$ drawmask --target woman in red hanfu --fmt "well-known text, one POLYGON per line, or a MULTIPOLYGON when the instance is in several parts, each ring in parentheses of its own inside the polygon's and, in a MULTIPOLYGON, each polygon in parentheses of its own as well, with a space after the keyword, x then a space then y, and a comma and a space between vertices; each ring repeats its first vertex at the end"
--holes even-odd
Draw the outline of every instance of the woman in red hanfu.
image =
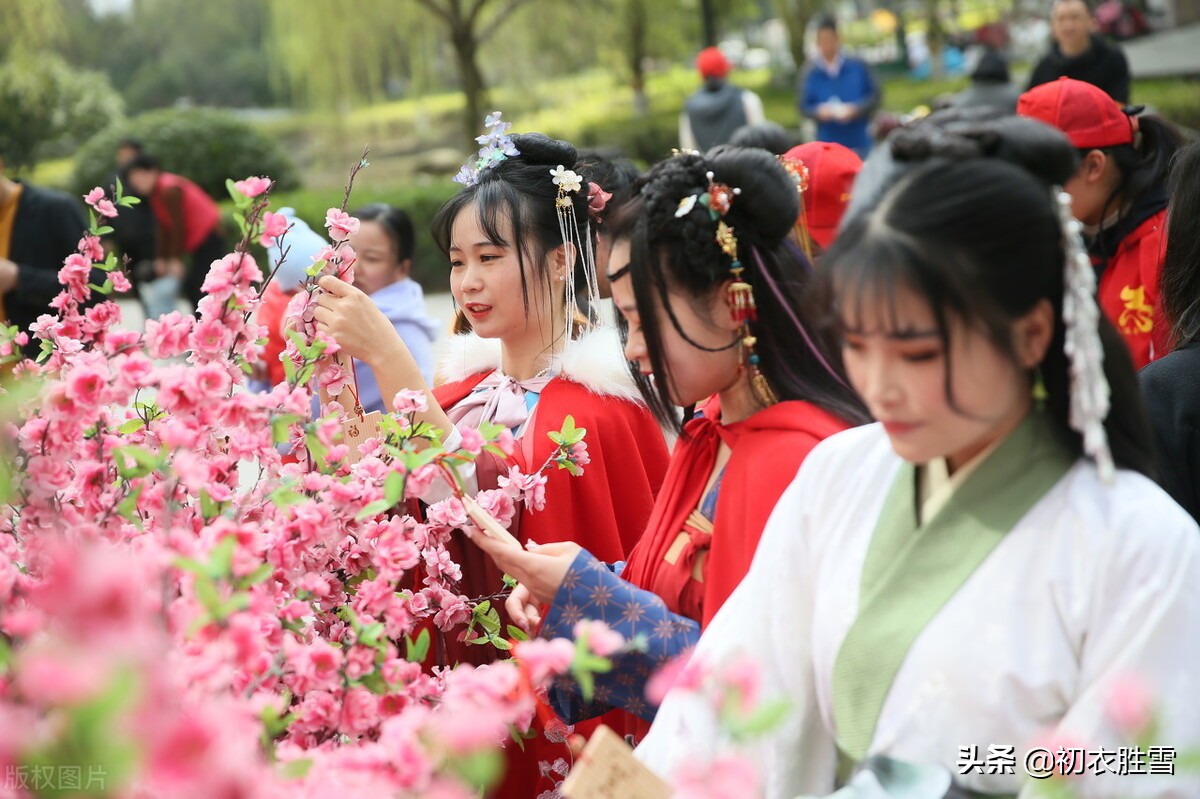
MULTIPOLYGON (((622 356, 617 331, 592 324, 576 312, 575 285, 595 286, 592 227, 589 221, 589 183, 575 171, 576 151, 571 145, 536 134, 507 135, 507 125, 490 116, 484 147, 456 179, 466 187, 443 207, 432 225, 435 239, 450 261, 452 292, 459 310, 458 331, 439 363, 440 386, 429 390, 428 410, 416 417, 445 431, 445 447, 457 449, 464 431, 492 422, 512 430, 516 443, 511 459, 498 459, 484 452, 462 475, 470 488, 494 488, 514 465, 523 474, 536 472, 556 447, 546 434, 559 430, 568 414, 586 433, 588 464, 579 478, 555 469, 546 474, 544 511, 519 515, 512 530, 521 541, 550 542, 572 540, 610 560, 626 558, 644 529, 667 466, 668 454, 662 430, 643 400, 622 356)), ((319 327, 375 373, 386 403, 401 389, 426 389, 418 368, 392 327, 364 293, 330 276, 319 281, 325 292, 315 316, 319 327)), ((506 778, 496 797, 533 797, 554 786, 554 778, 541 772, 569 754, 562 737, 535 728, 538 737, 524 742, 524 751, 510 745, 506 778)), ((502 574, 483 553, 461 541, 456 532, 447 547, 463 571, 457 592, 468 597, 492 596, 503 589, 502 574)), ((440 637, 431 655, 432 665, 495 660, 495 650, 440 637)), ((431 503, 450 496, 448 485, 434 485, 421 499, 431 503)), ((576 730, 586 735, 594 724, 576 730)))
POLYGON ((764 151, 719 147, 706 156, 685 152, 656 165, 639 183, 637 196, 613 219, 614 243, 609 272, 614 302, 628 324, 626 355, 636 365, 643 394, 664 425, 673 422, 672 405, 689 406, 710 398, 683 428, 648 527, 626 564, 615 563, 577 543, 545 544, 523 552, 479 535, 473 540, 521 583, 507 603, 510 614, 520 623, 546 637, 569 636, 580 619, 601 619, 630 639, 641 637, 644 647, 617 654, 612 672, 597 675, 594 700, 583 704, 573 683, 561 680, 551 695, 554 706, 566 720, 589 718, 616 706, 649 721, 655 710, 645 696, 646 678, 661 665, 690 646, 747 571, 767 518, 808 452, 822 439, 868 418, 862 404, 844 380, 838 349, 803 318, 808 305, 809 265, 789 238, 798 215, 798 175, 764 151))

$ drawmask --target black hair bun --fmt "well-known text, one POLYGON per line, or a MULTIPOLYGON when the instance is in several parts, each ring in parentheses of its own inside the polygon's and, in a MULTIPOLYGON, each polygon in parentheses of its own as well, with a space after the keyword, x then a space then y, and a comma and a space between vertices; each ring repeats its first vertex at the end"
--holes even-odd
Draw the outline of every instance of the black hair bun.
POLYGON ((876 206, 886 192, 911 170, 932 159, 961 160, 984 158, 1007 162, 1019 167, 1046 187, 1064 184, 1075 171, 1078 155, 1064 134, 1051 126, 1033 119, 999 113, 989 109, 950 109, 934 113, 920 121, 895 131, 884 144, 873 151, 854 185, 854 193, 844 224, 857 215, 876 206))
POLYGON ((575 169, 578 156, 576 148, 566 141, 552 139, 541 133, 512 134, 511 138, 520 153, 519 159, 527 164, 554 167, 561 165, 568 169, 575 169))
POLYGON ((728 217, 729 224, 742 234, 751 230, 761 243, 772 245, 784 239, 796 225, 800 209, 799 193, 795 181, 775 156, 763 149, 723 145, 710 150, 707 157, 714 174, 714 180, 740 189, 741 193, 732 201, 728 217))
POLYGON ((892 142, 893 156, 900 161, 917 161, 940 157, 954 160, 981 157, 1006 161, 1020 167, 1048 186, 1065 182, 1074 173, 1077 155, 1065 136, 1055 128, 1039 121, 1012 115, 956 114, 935 114, 921 123, 897 131, 892 142))

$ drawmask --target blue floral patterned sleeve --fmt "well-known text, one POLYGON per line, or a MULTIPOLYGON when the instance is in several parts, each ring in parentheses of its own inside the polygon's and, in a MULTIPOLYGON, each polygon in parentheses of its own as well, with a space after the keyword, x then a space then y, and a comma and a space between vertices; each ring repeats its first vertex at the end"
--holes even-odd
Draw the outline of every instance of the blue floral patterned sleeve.
POLYGON ((628 639, 640 638, 644 645, 641 650, 615 655, 613 671, 595 675, 595 691, 592 703, 584 703, 575 683, 568 678, 560 678, 549 688, 549 702, 568 724, 596 717, 616 707, 650 721, 657 711, 645 700, 645 685, 650 676, 664 664, 696 643, 700 634, 699 622, 673 613, 655 593, 640 589, 620 578, 614 569, 583 550, 577 556, 558 591, 540 632, 544 638, 573 638, 574 625, 582 619, 600 619, 628 639))

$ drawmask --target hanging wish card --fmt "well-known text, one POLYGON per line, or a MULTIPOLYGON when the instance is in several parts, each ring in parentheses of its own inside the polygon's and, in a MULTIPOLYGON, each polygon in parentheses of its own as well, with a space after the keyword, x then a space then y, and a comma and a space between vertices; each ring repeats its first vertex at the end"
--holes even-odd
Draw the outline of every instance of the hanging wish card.
MULTIPOLYGON (((361 460, 360 446, 371 438, 380 438, 383 434, 381 429, 382 415, 378 410, 365 414, 358 398, 353 359, 340 352, 331 357, 351 378, 341 391, 337 397, 332 397, 347 411, 340 423, 342 439, 349 449, 347 460, 352 464, 361 460)), ((325 405, 332 399, 325 387, 319 387, 318 392, 321 404, 325 405)))
POLYGON ((593 734, 560 789, 561 793, 569 799, 612 799, 617 796, 626 799, 669 799, 671 792, 669 786, 634 756, 631 748, 618 734, 603 724, 593 734))

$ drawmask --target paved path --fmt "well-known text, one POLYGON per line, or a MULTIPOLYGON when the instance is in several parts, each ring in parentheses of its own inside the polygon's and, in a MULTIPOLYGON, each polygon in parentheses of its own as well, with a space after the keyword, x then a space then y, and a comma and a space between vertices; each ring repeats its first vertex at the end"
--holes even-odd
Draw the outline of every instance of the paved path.
MULTIPOLYGON (((1194 24, 1139 38, 1122 44, 1130 63, 1131 71, 1135 78, 1183 76, 1200 76, 1200 24, 1194 24)), ((1196 87, 1196 102, 1200 105, 1200 86, 1196 87)))

